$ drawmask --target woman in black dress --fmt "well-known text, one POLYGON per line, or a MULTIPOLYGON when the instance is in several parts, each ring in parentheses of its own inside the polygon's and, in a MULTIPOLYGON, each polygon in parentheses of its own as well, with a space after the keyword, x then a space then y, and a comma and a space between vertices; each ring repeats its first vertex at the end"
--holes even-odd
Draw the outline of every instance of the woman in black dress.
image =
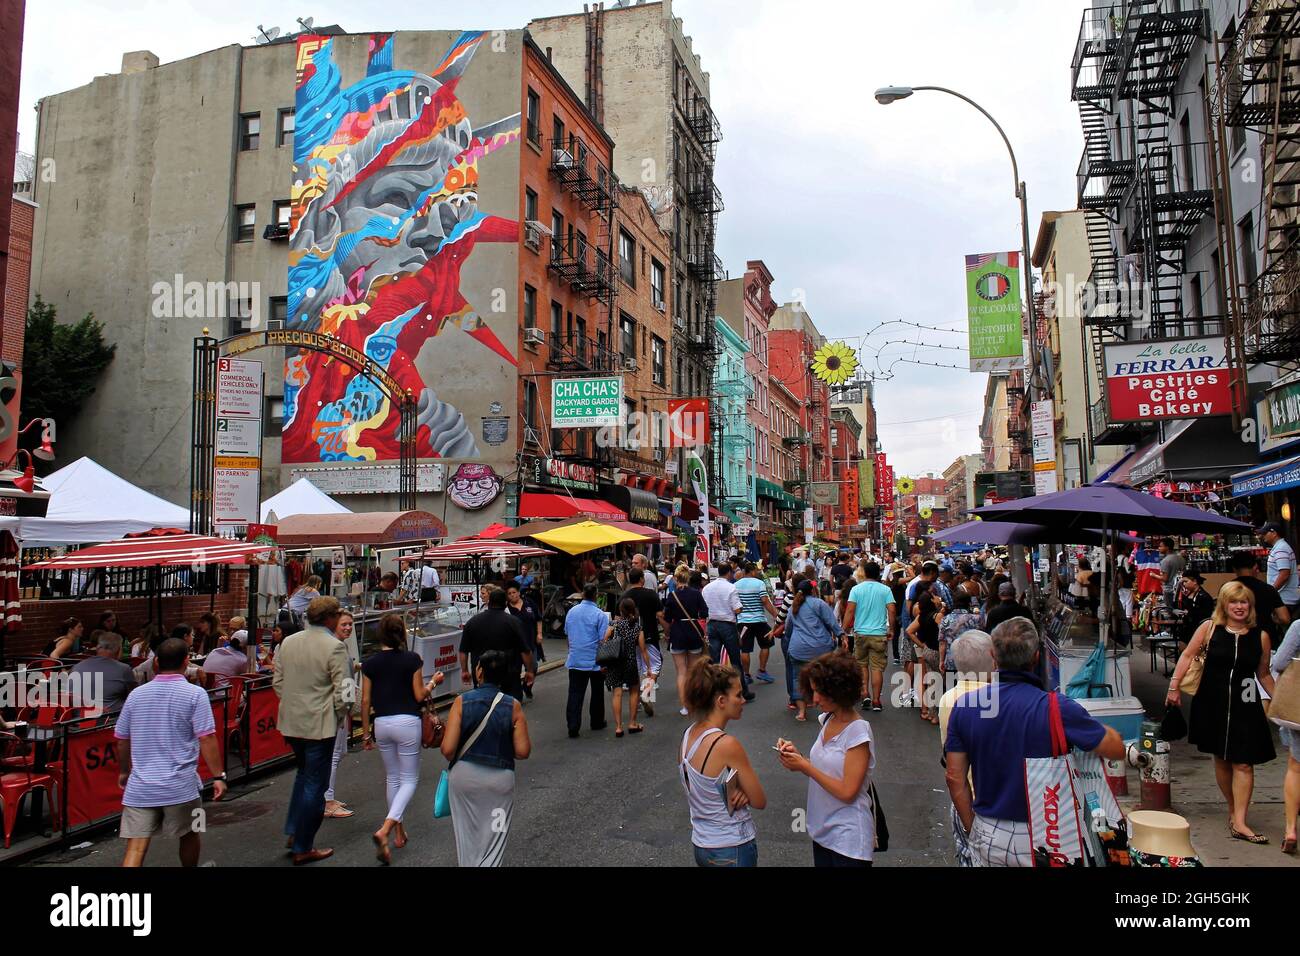
POLYGON ((1256 844, 1268 844, 1268 838, 1251 830, 1246 819, 1254 784, 1254 765, 1273 760, 1276 753, 1256 682, 1271 696, 1275 687, 1269 668, 1271 649, 1269 635, 1256 625, 1253 593, 1239 582, 1229 582, 1221 588, 1212 618, 1198 626, 1173 675, 1166 703, 1177 707, 1182 703, 1179 685, 1194 659, 1203 652, 1203 674, 1191 705, 1188 738, 1201 752, 1213 755, 1217 782, 1228 804, 1230 836, 1256 844))
POLYGON ((628 733, 636 734, 644 730, 644 726, 635 722, 640 696, 640 679, 637 661, 639 656, 648 669, 649 661, 640 620, 639 608, 631 598, 624 598, 619 605, 619 617, 614 620, 606 635, 606 640, 621 643, 619 661, 605 668, 605 682, 612 695, 615 724, 615 735, 618 739, 624 736, 622 720, 622 703, 624 691, 630 692, 628 733))
POLYGON ((917 662, 916 682, 922 689, 920 717, 938 726, 937 709, 929 706, 933 698, 937 703, 937 696, 929 694, 925 678, 926 671, 936 672, 937 676, 931 680, 940 679, 943 664, 941 649, 940 632, 944 613, 942 603, 936 599, 929 583, 921 583, 916 590, 907 635, 913 645, 917 662))

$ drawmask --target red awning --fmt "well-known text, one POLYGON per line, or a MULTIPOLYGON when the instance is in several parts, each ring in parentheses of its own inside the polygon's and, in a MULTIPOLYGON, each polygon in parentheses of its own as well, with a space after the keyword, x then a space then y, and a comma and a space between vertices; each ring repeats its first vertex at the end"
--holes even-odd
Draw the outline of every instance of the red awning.
POLYGON ((611 521, 603 522, 619 529, 659 540, 661 544, 668 543, 674 543, 678 540, 676 535, 663 530, 627 521, 611 521))
POLYGON ((222 538, 176 531, 171 533, 151 532, 81 549, 61 557, 28 565, 27 568, 56 568, 60 569, 237 564, 244 564, 249 557, 266 553, 273 549, 265 544, 254 544, 222 538))
POLYGON ((567 518, 585 514, 604 519, 627 520, 627 514, 619 508, 602 501, 583 498, 573 498, 566 495, 531 492, 524 492, 521 496, 519 517, 523 519, 552 518, 567 518))

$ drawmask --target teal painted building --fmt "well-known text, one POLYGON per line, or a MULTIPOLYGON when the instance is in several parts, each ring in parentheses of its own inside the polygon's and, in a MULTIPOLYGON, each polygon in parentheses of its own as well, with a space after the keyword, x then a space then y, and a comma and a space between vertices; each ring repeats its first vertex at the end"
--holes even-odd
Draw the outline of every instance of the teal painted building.
POLYGON ((747 342, 721 317, 715 317, 715 328, 721 351, 715 366, 713 392, 718 398, 712 409, 716 468, 722 479, 721 490, 718 494, 721 509, 733 520, 733 526, 757 525, 755 469, 754 465, 755 443, 754 430, 748 419, 747 407, 754 394, 754 386, 746 371, 745 357, 749 349, 747 342))

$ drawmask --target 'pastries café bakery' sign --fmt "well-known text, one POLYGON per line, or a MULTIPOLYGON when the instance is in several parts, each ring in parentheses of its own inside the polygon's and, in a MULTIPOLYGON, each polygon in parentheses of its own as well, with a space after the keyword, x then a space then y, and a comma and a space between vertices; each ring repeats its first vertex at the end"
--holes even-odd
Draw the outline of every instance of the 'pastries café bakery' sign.
POLYGON ((1230 366, 1224 340, 1220 338, 1202 338, 1142 342, 1105 346, 1104 353, 1107 375, 1106 385, 1110 422, 1174 420, 1231 414, 1234 370, 1230 366))

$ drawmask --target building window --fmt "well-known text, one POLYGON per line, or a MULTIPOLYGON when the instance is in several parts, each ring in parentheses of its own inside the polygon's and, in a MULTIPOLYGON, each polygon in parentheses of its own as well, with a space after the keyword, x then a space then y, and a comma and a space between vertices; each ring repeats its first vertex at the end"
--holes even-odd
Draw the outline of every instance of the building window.
POLYGON ((561 149, 565 147, 566 133, 566 128, 564 123, 559 116, 553 114, 553 147, 557 149, 561 149))
POLYGON ((283 109, 278 112, 277 133, 277 147, 292 147, 294 142, 295 122, 296 118, 294 109, 283 109))
POLYGON ((620 312, 621 354, 626 358, 636 359, 636 336, 634 320, 625 313, 620 312))
POLYGON ((248 205, 240 205, 235 207, 235 216, 237 228, 236 242, 253 241, 256 219, 256 205, 248 205))
POLYGON ((552 300, 551 307, 551 344, 552 348, 558 347, 562 340, 562 335, 563 309, 561 303, 552 300))
POLYGON ((654 384, 662 387, 665 383, 665 342, 656 336, 651 338, 652 372, 652 380, 654 384))
POLYGON ((527 378, 524 385, 524 423, 526 427, 536 429, 538 424, 538 412, 539 408, 538 393, 538 387, 535 381, 527 378))
POLYGON ((271 297, 269 300, 269 307, 268 328, 284 328, 287 322, 288 314, 287 297, 271 297))
POLYGON ((525 201, 525 221, 536 221, 538 213, 538 194, 529 188, 526 188, 525 201))
POLYGON ((260 140, 260 113, 240 115, 240 151, 246 151, 258 150, 260 140))
POLYGON ((679 277, 675 277, 674 284, 674 314, 679 318, 683 317, 683 307, 682 282, 679 277))
POLYGON ((291 224, 292 208, 291 202, 287 200, 275 201, 273 206, 274 224, 280 229, 285 231, 289 230, 291 224))
POLYGON ((228 335, 237 335, 255 330, 252 300, 244 299, 230 300, 228 320, 228 335))
POLYGON ((527 136, 529 141, 536 145, 541 145, 540 120, 540 97, 532 88, 527 89, 527 136))
POLYGON ((636 433, 637 411, 636 401, 625 398, 625 439, 624 448, 635 451, 639 446, 636 433))
POLYGON ((608 340, 606 331, 602 329, 597 331, 597 352, 594 358, 594 363, 598 368, 603 367, 608 363, 608 340))
POLYGON ((264 437, 280 437, 282 432, 284 419, 284 400, 282 396, 267 396, 265 400, 264 423, 264 437))
POLYGON ((1247 213, 1238 224, 1242 258, 1243 274, 1247 289, 1253 289, 1258 275, 1255 242, 1255 232, 1251 213, 1247 213))
POLYGON ((636 244, 634 239, 626 230, 619 229, 619 264, 620 274, 625 282, 634 289, 636 284, 635 265, 635 256, 636 244))
POLYGON ((526 284, 524 287, 523 304, 523 322, 524 328, 536 328, 536 289, 526 284))
POLYGON ((563 250, 564 240, 564 231, 565 221, 563 215, 553 209, 552 218, 552 244, 553 258, 558 258, 563 250))
POLYGON ((655 259, 651 259, 651 279, 652 301, 656 308, 663 309, 665 305, 664 295, 665 289, 665 267, 655 259))

